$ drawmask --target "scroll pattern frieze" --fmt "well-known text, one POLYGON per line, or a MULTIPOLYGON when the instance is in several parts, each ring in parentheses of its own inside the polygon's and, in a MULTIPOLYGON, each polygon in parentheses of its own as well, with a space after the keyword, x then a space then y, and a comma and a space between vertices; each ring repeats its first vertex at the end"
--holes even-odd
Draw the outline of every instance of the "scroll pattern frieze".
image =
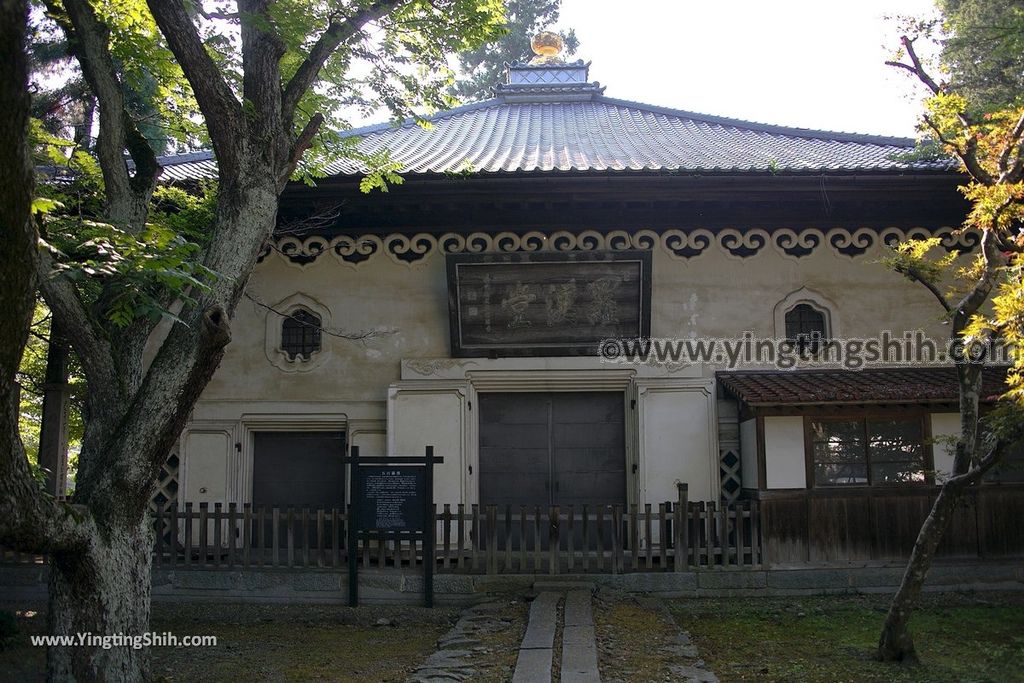
POLYGON ((784 257, 799 260, 821 249, 827 249, 841 257, 856 258, 879 246, 890 246, 905 239, 939 237, 944 248, 965 253, 973 250, 979 242, 979 235, 975 232, 943 228, 933 232, 922 228, 904 229, 892 227, 878 231, 865 228, 851 230, 836 228, 825 231, 817 229, 726 229, 715 231, 701 228, 688 230, 677 229, 597 232, 591 230, 579 232, 557 231, 546 234, 538 231, 517 234, 511 232, 491 233, 398 234, 299 238, 294 236, 281 237, 264 249, 261 260, 274 252, 294 264, 304 266, 326 255, 344 266, 357 267, 375 258, 386 257, 396 264, 415 266, 426 262, 437 253, 546 252, 649 250, 659 249, 675 260, 685 261, 698 258, 715 249, 734 259, 747 259, 772 249, 784 257))

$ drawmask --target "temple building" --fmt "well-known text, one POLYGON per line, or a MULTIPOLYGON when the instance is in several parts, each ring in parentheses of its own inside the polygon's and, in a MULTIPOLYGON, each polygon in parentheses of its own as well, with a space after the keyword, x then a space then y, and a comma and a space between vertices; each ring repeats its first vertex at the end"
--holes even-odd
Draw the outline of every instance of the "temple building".
MULTIPOLYGON (((866 362, 847 346, 838 365, 820 362, 832 340, 878 340, 885 332, 906 350, 920 338, 943 342, 948 331, 929 292, 879 263, 892 244, 910 237, 937 236, 943 249, 971 253, 978 237, 958 231, 967 209, 953 162, 914 160, 914 140, 767 125, 615 99, 590 74, 590 65, 541 50, 534 62, 512 65, 492 98, 405 123, 364 127, 348 132, 362 152, 387 152, 405 180, 385 193, 359 191, 365 167, 351 159, 338 160, 315 188, 292 182, 283 195, 277 235, 265 250, 232 321, 233 341, 193 413, 166 470, 161 502, 343 508, 348 497, 346 454, 353 445, 364 455, 412 455, 431 445, 445 460, 436 467, 434 497, 438 505, 643 505, 674 501, 683 482, 691 501, 784 498, 807 517, 833 500, 874 500, 931 487, 951 468, 949 437, 958 431, 957 388, 951 365, 866 362), (698 340, 767 341, 777 358, 735 363, 683 347, 698 340), (662 356, 638 357, 637 339, 657 339, 662 356)), ((215 160, 201 153, 162 159, 165 180, 186 182, 215 177, 215 160)), ((986 375, 986 397, 999 395, 1004 377, 996 370, 986 375)), ((864 524, 881 524, 869 510, 864 524)), ((1006 471, 1002 484, 1022 474, 1006 471)))

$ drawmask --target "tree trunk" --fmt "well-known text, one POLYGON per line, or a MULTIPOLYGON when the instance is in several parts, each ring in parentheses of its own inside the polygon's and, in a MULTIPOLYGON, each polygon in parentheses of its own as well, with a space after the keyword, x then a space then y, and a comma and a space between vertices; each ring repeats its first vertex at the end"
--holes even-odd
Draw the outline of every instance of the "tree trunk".
MULTIPOLYGON (((57 636, 111 636, 122 635, 140 637, 149 631, 152 535, 147 516, 137 522, 114 525, 95 535, 87 551, 81 554, 57 553, 51 558, 49 592, 49 634, 57 636)), ((107 682, 135 682, 148 680, 148 651, 123 644, 104 649, 102 641, 80 646, 50 646, 48 653, 48 681, 107 682)))
POLYGON ((877 657, 880 661, 914 663, 918 661, 912 637, 908 629, 910 617, 919 597, 937 548, 952 517, 953 512, 962 492, 962 487, 947 484, 942 486, 930 512, 922 526, 916 541, 901 584, 890 605, 878 644, 877 657))

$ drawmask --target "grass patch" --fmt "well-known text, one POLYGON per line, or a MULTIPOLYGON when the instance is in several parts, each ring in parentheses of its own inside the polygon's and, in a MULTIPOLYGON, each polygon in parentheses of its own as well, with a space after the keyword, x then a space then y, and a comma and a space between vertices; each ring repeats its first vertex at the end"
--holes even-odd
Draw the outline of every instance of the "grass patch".
POLYGON ((838 596, 779 599, 678 599, 669 602, 680 628, 689 631, 707 665, 723 681, 852 682, 939 683, 943 682, 1006 683, 1024 680, 1024 594, 948 595, 928 594, 910 624, 922 665, 916 666, 889 665, 874 661, 873 654, 888 602, 888 596, 838 596))
POLYGON ((599 592, 593 602, 595 626, 597 639, 599 665, 602 681, 610 682, 621 681, 633 683, 675 680, 670 667, 682 662, 673 650, 678 631, 668 618, 648 605, 642 605, 634 597, 599 592))
MULTIPOLYGON (((414 668, 434 650, 437 639, 446 632, 457 617, 458 610, 442 608, 431 610, 415 607, 362 607, 283 605, 248 605, 213 603, 154 604, 151 630, 179 635, 217 635, 218 645, 210 648, 155 648, 150 652, 152 676, 158 683, 262 681, 404 682, 414 668), (387 625, 377 625, 378 620, 387 619, 387 625)), ((45 648, 30 646, 29 635, 46 633, 45 607, 18 610, 19 633, 9 647, 0 652, 0 680, 28 683, 45 679, 45 648)))

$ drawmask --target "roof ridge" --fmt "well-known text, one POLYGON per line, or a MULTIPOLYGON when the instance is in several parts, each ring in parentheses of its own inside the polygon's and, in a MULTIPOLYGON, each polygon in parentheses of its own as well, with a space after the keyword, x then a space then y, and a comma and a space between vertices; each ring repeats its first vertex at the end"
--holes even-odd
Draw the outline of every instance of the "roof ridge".
POLYGON ((844 142, 855 142, 891 146, 912 147, 917 143, 913 138, 802 128, 757 122, 678 109, 630 100, 598 95, 593 100, 619 106, 632 107, 666 115, 697 120, 704 122, 749 129, 764 132, 806 138, 821 139, 844 142))

